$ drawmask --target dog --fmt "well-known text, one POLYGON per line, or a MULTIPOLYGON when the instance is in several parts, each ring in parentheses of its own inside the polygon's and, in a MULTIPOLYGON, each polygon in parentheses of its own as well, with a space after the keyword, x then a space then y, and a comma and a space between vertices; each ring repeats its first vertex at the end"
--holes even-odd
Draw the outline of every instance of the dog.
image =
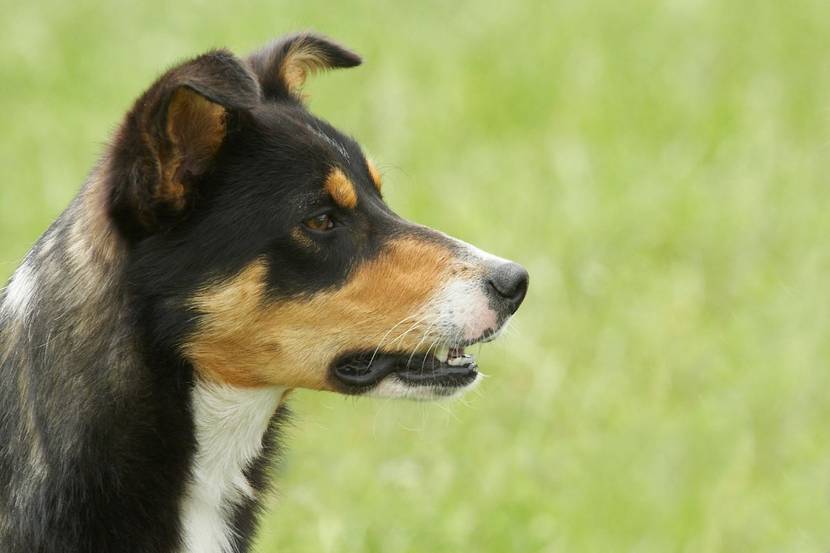
POLYGON ((320 70, 358 66, 362 58, 321 35, 302 33, 278 40, 243 59, 226 50, 213 50, 168 70, 132 106, 78 195, 32 248, 0 294, 0 547, 4 553, 224 553, 249 551, 262 498, 269 485, 266 469, 280 449, 279 430, 287 415, 285 396, 294 388, 426 400, 459 395, 480 381, 476 361, 464 348, 495 337, 524 300, 529 282, 525 269, 439 232, 401 219, 383 202, 381 174, 354 140, 308 112, 300 89, 308 75, 320 70))

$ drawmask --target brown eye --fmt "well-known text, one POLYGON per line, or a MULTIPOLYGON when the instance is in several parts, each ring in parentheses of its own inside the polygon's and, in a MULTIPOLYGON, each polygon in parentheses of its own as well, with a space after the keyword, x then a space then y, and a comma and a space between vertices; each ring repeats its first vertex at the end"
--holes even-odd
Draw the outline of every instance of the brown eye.
POLYGON ((303 224, 310 229, 317 231, 328 231, 335 227, 332 217, 328 214, 323 214, 307 219, 303 224))

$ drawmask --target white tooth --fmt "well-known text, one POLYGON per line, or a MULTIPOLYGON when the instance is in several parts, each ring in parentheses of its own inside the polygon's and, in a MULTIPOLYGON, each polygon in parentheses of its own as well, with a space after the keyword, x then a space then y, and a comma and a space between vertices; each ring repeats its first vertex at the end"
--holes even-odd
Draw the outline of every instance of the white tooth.
POLYGON ((461 355, 463 356, 456 357, 446 362, 452 366, 463 366, 471 364, 473 360, 470 355, 461 355))
POLYGON ((446 363, 448 359, 449 353, 449 346, 441 346, 436 349, 435 356, 440 362, 446 363))

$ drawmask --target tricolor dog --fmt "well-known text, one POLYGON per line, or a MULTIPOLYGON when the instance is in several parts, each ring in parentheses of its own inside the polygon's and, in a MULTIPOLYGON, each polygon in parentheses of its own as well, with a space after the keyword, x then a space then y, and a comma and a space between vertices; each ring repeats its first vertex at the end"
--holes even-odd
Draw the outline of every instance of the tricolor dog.
POLYGON ((0 551, 7 553, 225 553, 249 550, 270 459, 276 452, 286 393, 296 388, 360 395, 428 399, 458 395, 478 382, 477 365, 464 348, 494 338, 523 301, 529 277, 522 267, 397 216, 383 201, 381 175, 355 141, 307 111, 299 90, 309 72, 357 65, 359 56, 317 35, 302 34, 282 39, 243 59, 225 50, 211 51, 167 71, 135 102, 75 200, 35 244, 0 295, 0 551))

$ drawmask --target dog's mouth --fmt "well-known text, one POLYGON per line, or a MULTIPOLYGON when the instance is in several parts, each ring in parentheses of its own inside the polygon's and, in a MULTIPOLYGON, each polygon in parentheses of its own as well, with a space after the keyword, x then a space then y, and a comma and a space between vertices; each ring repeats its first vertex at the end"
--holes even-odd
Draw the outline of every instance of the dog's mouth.
POLYGON ((462 388, 474 382, 478 376, 476 360, 472 355, 467 354, 463 345, 438 347, 433 353, 383 352, 361 352, 348 354, 341 357, 334 363, 333 374, 350 393, 361 393, 372 388, 391 375, 406 385, 450 389, 462 388))

